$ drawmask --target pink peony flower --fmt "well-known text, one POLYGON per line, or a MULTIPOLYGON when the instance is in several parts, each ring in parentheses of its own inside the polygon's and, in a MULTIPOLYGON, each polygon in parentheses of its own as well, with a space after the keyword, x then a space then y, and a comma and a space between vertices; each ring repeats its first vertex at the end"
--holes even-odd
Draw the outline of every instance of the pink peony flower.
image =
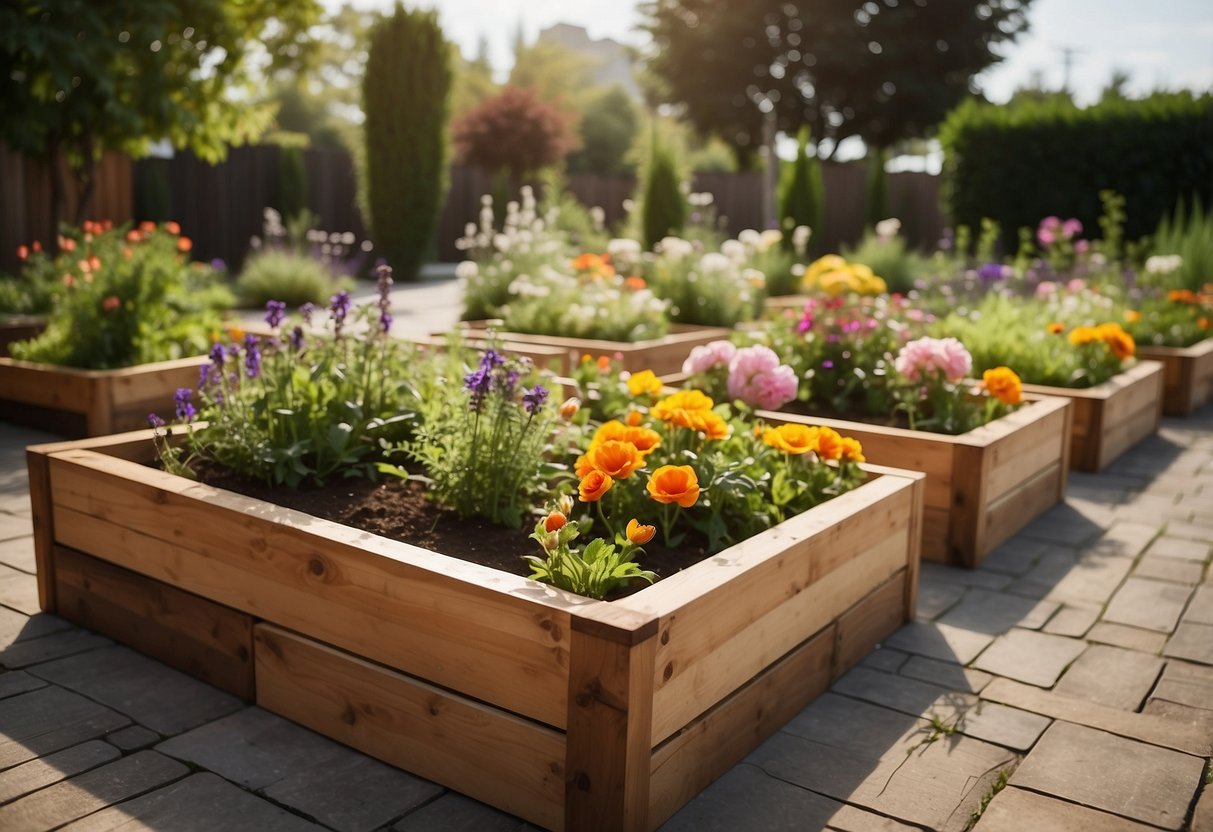
POLYGON ((949 382, 956 382, 966 377, 972 370, 972 358, 966 348, 956 339, 951 337, 942 339, 925 337, 907 343, 899 352, 894 362, 896 370, 911 382, 917 382, 924 378, 940 374, 949 382))
POLYGON ((1038 297, 1048 297, 1056 293, 1057 287, 1055 283, 1050 281, 1042 281, 1036 286, 1035 295, 1038 297))
POLYGON ((1076 235, 1082 232, 1083 228, 1082 224, 1077 218, 1071 218, 1064 221, 1061 227, 1062 236, 1067 240, 1071 239, 1076 235))
POLYGON ((1080 278, 1075 277, 1068 281, 1066 285, 1067 291, 1072 294, 1080 292, 1084 290, 1086 285, 1084 281, 1080 278))
POLYGON ((682 366, 682 373, 689 375, 707 372, 718 366, 728 366, 738 349, 728 340, 718 340, 705 345, 695 346, 682 366))
POLYGON ((729 364, 728 392, 731 398, 740 400, 751 406, 767 409, 777 408, 796 398, 798 382, 794 371, 789 366, 780 364, 777 355, 768 347, 756 345, 737 350, 729 364))

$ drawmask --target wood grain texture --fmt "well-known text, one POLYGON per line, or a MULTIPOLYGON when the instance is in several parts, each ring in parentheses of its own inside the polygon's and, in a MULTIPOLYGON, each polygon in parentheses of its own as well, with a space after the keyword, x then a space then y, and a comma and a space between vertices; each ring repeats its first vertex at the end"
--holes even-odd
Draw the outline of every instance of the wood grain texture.
POLYGON ((909 619, 905 605, 908 570, 902 570, 854 604, 837 618, 831 676, 836 679, 865 657, 875 646, 893 633, 909 619))
POLYGON ((565 739, 561 733, 443 690, 276 626, 262 623, 255 627, 255 656, 258 705, 382 760, 496 806, 545 828, 562 829, 565 739))
POLYGON ((1143 359, 1158 361, 1164 364, 1164 414, 1170 416, 1188 416, 1213 398, 1213 338, 1208 338, 1196 344, 1185 348, 1143 346, 1138 348, 1138 356, 1143 359))
POLYGON ((30 495, 35 557, 35 564, 38 586, 39 606, 44 612, 53 613, 57 611, 54 547, 54 508, 50 488, 49 459, 45 449, 50 446, 29 446, 26 452, 29 491, 30 495))

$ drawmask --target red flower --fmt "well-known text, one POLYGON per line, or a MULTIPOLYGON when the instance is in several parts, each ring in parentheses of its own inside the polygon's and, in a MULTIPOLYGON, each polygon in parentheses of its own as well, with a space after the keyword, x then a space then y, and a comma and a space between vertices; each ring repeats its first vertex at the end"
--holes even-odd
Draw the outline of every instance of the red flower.
POLYGON ((184 253, 189 252, 192 248, 192 242, 190 238, 182 236, 177 239, 177 247, 178 251, 184 253))
POLYGON ((180 235, 180 225, 174 221, 167 221, 164 225, 165 230, 172 235, 180 235))
POLYGON ((113 312, 121 306, 121 301, 119 297, 111 295, 105 298, 102 302, 102 307, 105 312, 113 312))
POLYGON ((28 247, 24 245, 19 245, 16 252, 19 260, 24 261, 28 258, 30 252, 28 247))

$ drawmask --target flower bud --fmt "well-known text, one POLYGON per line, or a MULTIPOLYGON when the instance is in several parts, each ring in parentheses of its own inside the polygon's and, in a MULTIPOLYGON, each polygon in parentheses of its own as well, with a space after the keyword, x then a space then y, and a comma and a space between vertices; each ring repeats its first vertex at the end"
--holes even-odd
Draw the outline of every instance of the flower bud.
POLYGON ((640 524, 637 519, 633 518, 628 523, 626 529, 626 536, 630 543, 637 546, 647 544, 654 536, 656 530, 654 526, 640 524))
POLYGON ((572 419, 580 409, 581 403, 580 399, 576 397, 570 397, 561 404, 560 411, 561 417, 567 420, 572 419))
POLYGON ((562 528, 567 523, 567 517, 562 511, 552 511, 545 520, 544 527, 546 532, 555 532, 562 528))

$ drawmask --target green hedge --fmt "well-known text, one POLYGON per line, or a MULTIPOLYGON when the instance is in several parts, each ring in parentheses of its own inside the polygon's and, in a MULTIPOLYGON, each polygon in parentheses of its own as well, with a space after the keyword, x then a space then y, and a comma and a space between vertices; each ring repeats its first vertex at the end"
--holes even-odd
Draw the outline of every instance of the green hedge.
POLYGON ((983 216, 999 221, 1004 233, 1004 244, 1012 242, 1019 227, 1035 227, 1045 216, 1076 217, 1084 224, 1084 237, 1097 237, 1101 190, 1110 189, 1126 197, 1126 235, 1131 240, 1153 232, 1161 217, 1173 210, 1180 198, 1200 197, 1205 204, 1213 203, 1213 96, 1185 92, 1158 94, 1138 101, 1115 100, 1084 108, 1057 100, 1000 106, 968 101, 952 112, 941 128, 940 137, 944 150, 944 201, 953 222, 977 229, 983 216))

